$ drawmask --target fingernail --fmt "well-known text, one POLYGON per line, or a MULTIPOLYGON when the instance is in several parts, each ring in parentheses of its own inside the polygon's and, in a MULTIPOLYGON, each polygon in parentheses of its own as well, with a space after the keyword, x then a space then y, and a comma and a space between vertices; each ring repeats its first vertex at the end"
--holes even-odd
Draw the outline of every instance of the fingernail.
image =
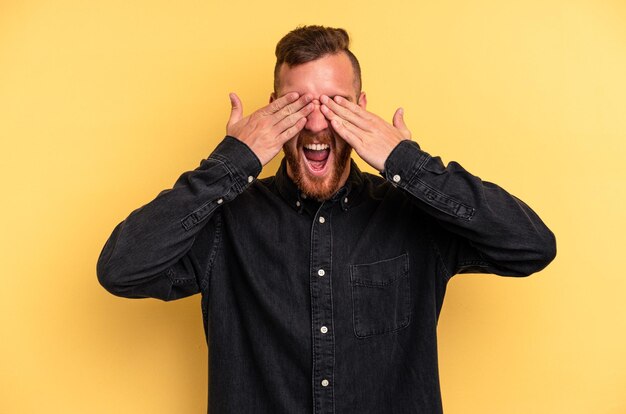
POLYGON ((339 96, 335 96, 334 98, 335 102, 340 103, 340 102, 342 98, 339 96))
POLYGON ((326 95, 322 95, 320 98, 320 102, 324 104, 326 104, 328 100, 328 97, 326 95))
POLYGON ((399 108, 399 111, 398 111, 400 115, 403 115, 404 114, 404 110, 403 108, 399 108))

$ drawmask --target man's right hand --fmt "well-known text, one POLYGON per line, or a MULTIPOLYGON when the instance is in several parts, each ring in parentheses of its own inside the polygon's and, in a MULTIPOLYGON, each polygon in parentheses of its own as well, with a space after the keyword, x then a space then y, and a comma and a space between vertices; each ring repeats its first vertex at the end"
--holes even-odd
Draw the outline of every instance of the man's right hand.
POLYGON ((306 117, 313 111, 314 106, 311 102, 312 98, 308 95, 299 96, 298 92, 292 92, 272 101, 269 105, 258 110, 247 117, 243 118, 243 109, 241 101, 234 92, 229 95, 231 103, 231 113, 227 125, 227 134, 236 138, 248 145, 259 159, 262 165, 266 164, 277 155, 284 144, 299 133, 305 125, 307 121, 306 117))

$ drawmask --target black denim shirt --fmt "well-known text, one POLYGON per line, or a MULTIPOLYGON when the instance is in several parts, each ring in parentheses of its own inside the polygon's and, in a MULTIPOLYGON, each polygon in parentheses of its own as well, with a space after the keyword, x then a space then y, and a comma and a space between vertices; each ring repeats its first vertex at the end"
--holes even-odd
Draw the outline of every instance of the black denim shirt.
POLYGON ((521 277, 543 269, 556 254, 554 235, 528 206, 493 183, 483 182, 452 161, 447 167, 409 140, 399 144, 386 161, 383 177, 360 172, 354 161, 347 184, 330 200, 320 203, 304 198, 287 175, 284 161, 275 177, 257 180, 262 165, 249 148, 236 139, 228 136, 196 170, 184 173, 171 189, 161 192, 152 202, 136 210, 114 229, 100 256, 97 267, 99 281, 113 294, 133 298, 152 297, 170 301, 200 292, 209 353, 209 411, 214 413, 442 413, 438 372, 436 328, 448 280, 456 273, 479 272, 521 277))

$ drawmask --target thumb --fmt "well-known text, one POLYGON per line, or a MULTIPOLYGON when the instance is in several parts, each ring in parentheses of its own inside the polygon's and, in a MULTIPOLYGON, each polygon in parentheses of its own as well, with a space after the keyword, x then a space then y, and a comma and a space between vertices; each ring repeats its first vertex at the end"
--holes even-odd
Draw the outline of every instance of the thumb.
POLYGON ((407 140, 411 138, 411 133, 406 125, 403 117, 404 113, 404 112, 403 108, 398 108, 395 113, 393 117, 393 126, 397 128, 407 140))
POLYGON ((231 105, 231 111, 229 119, 227 124, 227 128, 238 122, 242 118, 243 112, 243 107, 240 98, 234 93, 229 93, 229 97, 231 105))

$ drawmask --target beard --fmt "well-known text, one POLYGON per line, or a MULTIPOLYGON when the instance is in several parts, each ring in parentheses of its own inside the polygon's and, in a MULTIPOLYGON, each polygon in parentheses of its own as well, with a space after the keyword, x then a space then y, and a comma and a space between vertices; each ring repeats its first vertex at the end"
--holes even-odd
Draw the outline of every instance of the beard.
POLYGON ((333 134, 328 130, 316 134, 312 134, 307 131, 303 130, 297 138, 296 144, 295 148, 286 144, 283 147, 287 164, 291 173, 291 178, 304 195, 321 202, 330 199, 339 189, 340 181, 349 163, 352 147, 348 145, 345 141, 337 142, 340 138, 334 138, 333 134), (326 161, 332 163, 328 166, 328 172, 323 176, 315 176, 310 174, 303 158, 303 146, 314 141, 317 143, 328 144, 332 155, 332 160, 326 161))

